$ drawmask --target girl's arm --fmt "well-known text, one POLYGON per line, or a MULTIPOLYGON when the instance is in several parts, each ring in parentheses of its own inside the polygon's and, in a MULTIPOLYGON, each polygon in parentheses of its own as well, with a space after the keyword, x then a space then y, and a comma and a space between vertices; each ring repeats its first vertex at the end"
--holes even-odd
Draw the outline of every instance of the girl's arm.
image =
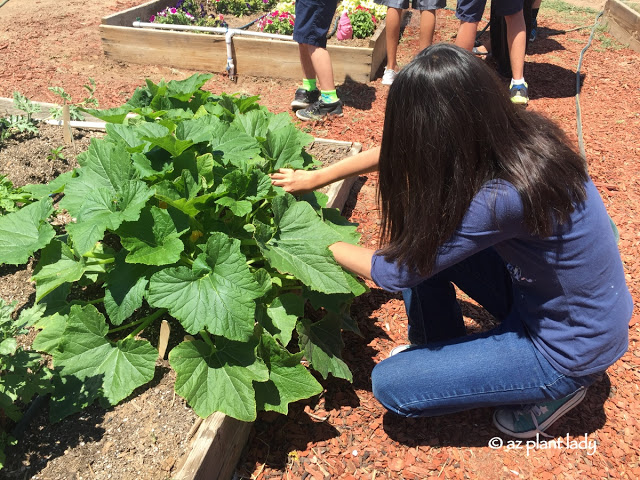
POLYGON ((344 268, 355 274, 367 279, 371 280, 371 266, 372 258, 374 254, 374 250, 361 247, 344 242, 337 242, 329 247, 338 263, 344 268))
POLYGON ((308 171, 283 168, 277 172, 270 175, 273 185, 283 187, 285 191, 293 194, 306 193, 334 182, 349 177, 378 170, 378 162, 381 148, 377 147, 347 158, 321 169, 308 171))

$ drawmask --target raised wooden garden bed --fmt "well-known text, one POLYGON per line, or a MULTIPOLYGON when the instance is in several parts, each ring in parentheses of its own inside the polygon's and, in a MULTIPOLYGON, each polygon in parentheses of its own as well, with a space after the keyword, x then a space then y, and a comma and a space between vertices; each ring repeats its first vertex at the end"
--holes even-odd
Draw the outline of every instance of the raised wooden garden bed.
POLYGON ((628 44, 631 49, 640 52, 640 13, 633 9, 623 2, 619 0, 607 0, 605 7, 605 15, 607 19, 609 33, 619 41, 624 44, 628 44))
MULTIPOLYGON (((156 0, 103 18, 100 28, 105 55, 121 62, 145 64, 156 64, 206 72, 225 72, 227 61, 227 49, 224 34, 208 34, 136 28, 132 26, 136 20, 146 22, 150 16, 170 5, 175 4, 175 0, 156 0)), ((296 79, 302 78, 297 42, 292 41, 249 37, 237 35, 232 38, 234 63, 237 75, 263 76, 296 79)), ((383 25, 370 40, 369 47, 351 47, 335 45, 326 46, 330 53, 336 82, 342 82, 347 79, 364 83, 374 79, 379 68, 386 57, 386 44, 383 25)))

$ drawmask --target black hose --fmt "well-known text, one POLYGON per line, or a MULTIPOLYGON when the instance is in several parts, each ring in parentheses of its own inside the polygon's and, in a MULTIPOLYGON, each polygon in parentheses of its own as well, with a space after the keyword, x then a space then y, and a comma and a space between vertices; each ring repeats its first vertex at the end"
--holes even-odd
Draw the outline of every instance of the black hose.
POLYGON ((236 28, 238 29, 245 29, 249 27, 269 14, 271 12, 268 12, 263 15, 257 18, 243 26, 239 27, 236 28))
POLYGON ((330 38, 336 33, 338 26, 340 18, 340 16, 339 15, 336 19, 334 26, 332 31, 327 34, 327 38, 330 38))

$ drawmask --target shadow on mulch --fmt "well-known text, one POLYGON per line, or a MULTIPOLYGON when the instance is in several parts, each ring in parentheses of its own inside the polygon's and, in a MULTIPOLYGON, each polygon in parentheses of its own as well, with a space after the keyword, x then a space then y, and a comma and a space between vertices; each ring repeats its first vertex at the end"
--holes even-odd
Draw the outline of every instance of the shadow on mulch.
MULTIPOLYGON (((452 446, 457 447, 487 447, 490 439, 497 436, 506 437, 492 425, 493 408, 479 408, 453 414, 426 418, 404 418, 389 412, 384 413, 383 428, 390 438, 409 447, 425 446, 438 447, 452 446)), ((610 378, 605 374, 602 380, 591 386, 584 401, 549 428, 547 432, 555 438, 591 434, 604 426, 607 420, 603 405, 609 396, 611 388, 610 378)))
POLYGON ((347 76, 342 85, 337 86, 337 92, 338 96, 345 106, 352 107, 361 110, 371 110, 373 104, 376 99, 376 89, 370 85, 354 81, 351 77, 347 76))
POLYGON ((538 37, 535 42, 529 42, 527 46, 527 55, 542 55, 550 53, 556 51, 565 51, 566 49, 562 44, 553 38, 549 38, 551 33, 547 34, 547 33, 542 32, 538 34, 538 37))

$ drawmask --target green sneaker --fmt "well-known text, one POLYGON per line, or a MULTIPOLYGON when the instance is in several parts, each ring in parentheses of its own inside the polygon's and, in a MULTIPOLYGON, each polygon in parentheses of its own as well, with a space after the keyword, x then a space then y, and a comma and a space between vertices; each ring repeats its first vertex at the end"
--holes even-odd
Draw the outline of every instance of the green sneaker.
POLYGON ((562 416, 580 403, 585 398, 587 388, 582 387, 575 393, 561 399, 539 404, 526 406, 516 409, 506 407, 497 409, 494 413, 493 418, 494 425, 502 432, 517 438, 532 438, 539 434, 548 437, 552 437, 544 431, 562 416))

